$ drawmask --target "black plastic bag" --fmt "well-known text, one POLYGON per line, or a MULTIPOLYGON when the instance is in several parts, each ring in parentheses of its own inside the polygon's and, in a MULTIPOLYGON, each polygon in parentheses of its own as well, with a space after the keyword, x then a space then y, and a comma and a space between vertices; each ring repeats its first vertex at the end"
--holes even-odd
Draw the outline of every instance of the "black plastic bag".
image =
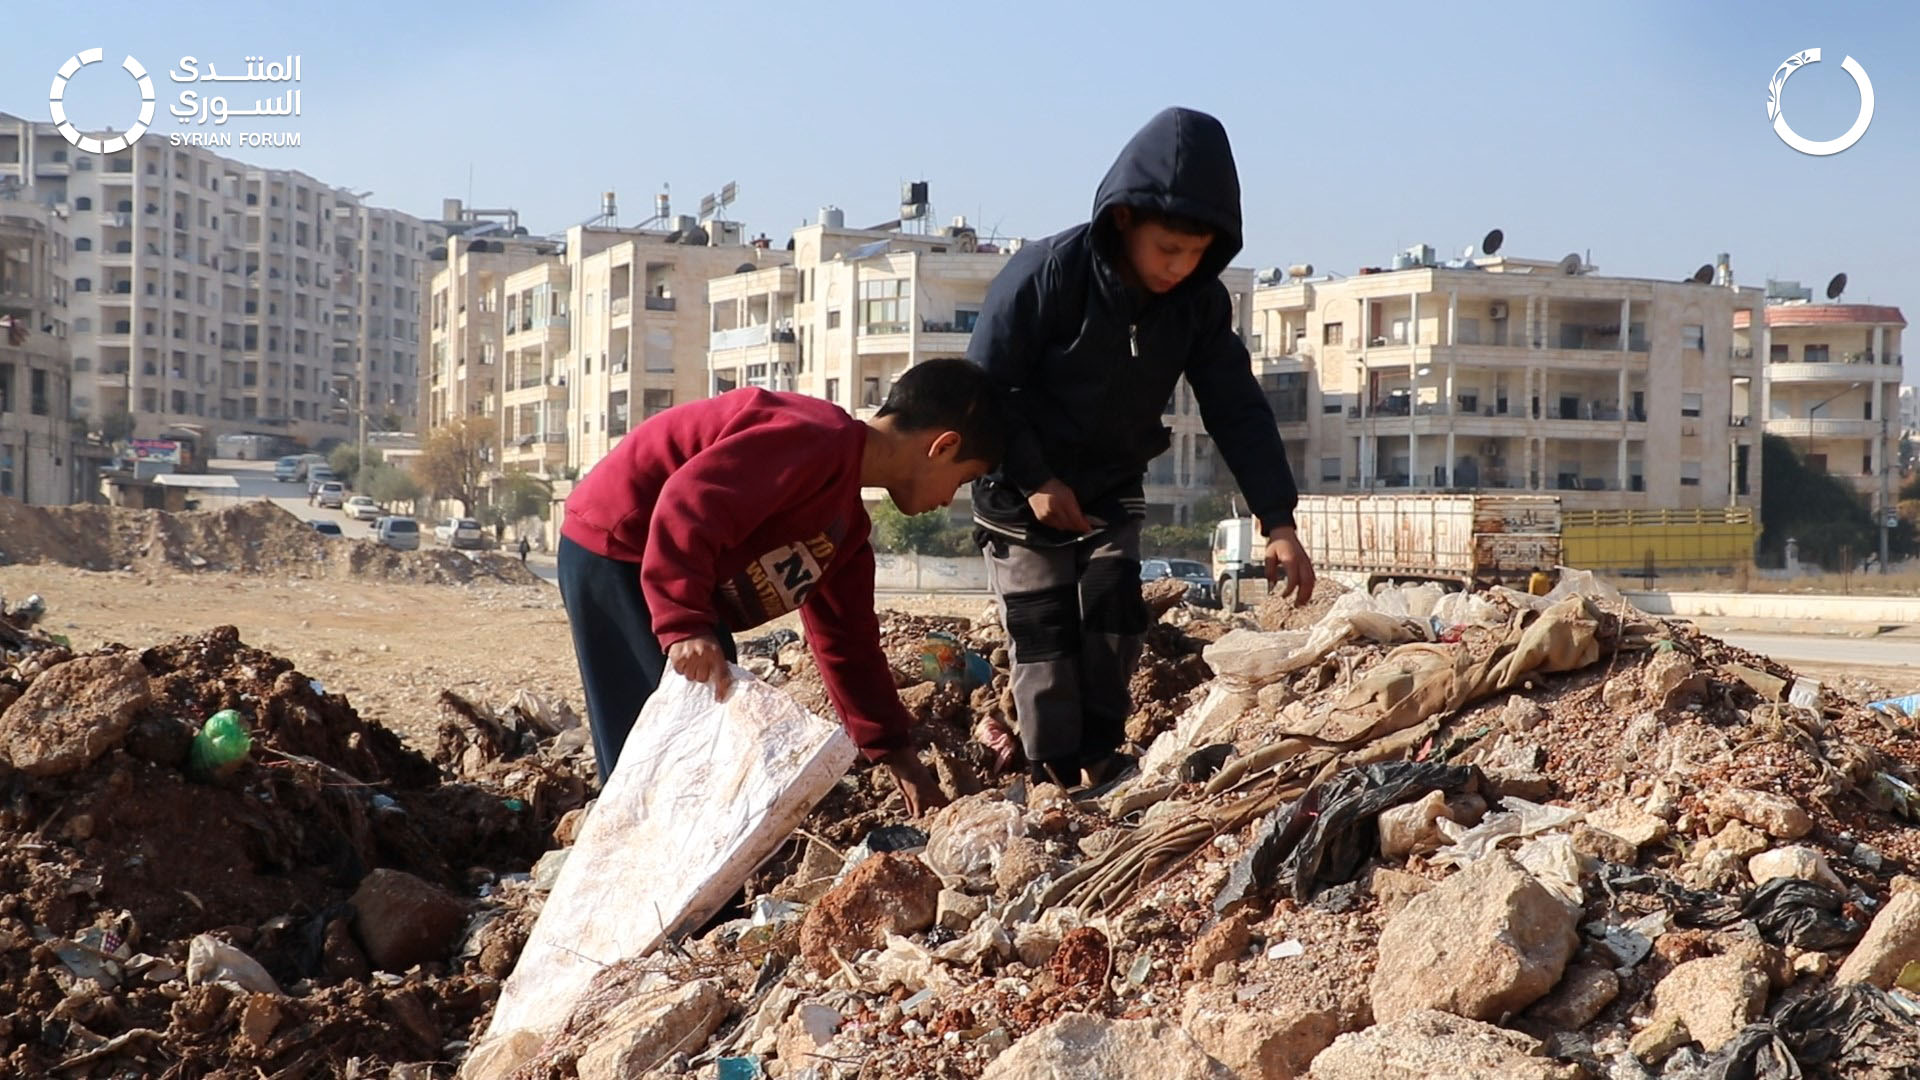
POLYGON ((1796 878, 1782 877, 1770 880, 1754 891, 1741 907, 1743 916, 1753 920, 1767 940, 1776 945, 1792 945, 1805 949, 1825 951, 1851 945, 1864 935, 1866 926, 1841 914, 1846 897, 1826 886, 1796 878))

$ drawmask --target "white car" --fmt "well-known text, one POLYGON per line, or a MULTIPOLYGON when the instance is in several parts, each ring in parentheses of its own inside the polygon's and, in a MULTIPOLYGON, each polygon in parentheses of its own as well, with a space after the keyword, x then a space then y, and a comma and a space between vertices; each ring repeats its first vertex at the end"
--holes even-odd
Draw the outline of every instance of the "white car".
POLYGON ((317 505, 323 508, 341 509, 346 498, 344 485, 336 480, 329 480, 323 482, 317 490, 317 505))
POLYGON ((381 516, 379 508, 369 496, 363 495, 356 495, 347 499, 342 508, 347 515, 355 520, 368 521, 374 521, 381 516))
POLYGON ((434 526, 434 540, 441 545, 457 549, 481 549, 484 545, 484 535, 478 521, 472 518, 446 518, 434 526))
POLYGON ((374 537, 377 542, 394 549, 405 551, 417 550, 419 546, 419 527, 412 517, 399 516, 379 517, 374 526, 374 537))

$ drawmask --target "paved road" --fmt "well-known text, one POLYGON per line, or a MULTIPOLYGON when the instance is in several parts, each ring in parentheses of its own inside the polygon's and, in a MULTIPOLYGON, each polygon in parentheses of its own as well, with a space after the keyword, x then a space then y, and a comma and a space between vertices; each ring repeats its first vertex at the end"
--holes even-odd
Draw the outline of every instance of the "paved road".
POLYGON ((1920 670, 1920 642, 1912 639, 1864 639, 1827 636, 1817 630, 1806 634, 1716 633, 1718 637, 1739 648, 1766 655, 1785 663, 1804 663, 1837 666, 1854 665, 1879 668, 1905 667, 1920 670))

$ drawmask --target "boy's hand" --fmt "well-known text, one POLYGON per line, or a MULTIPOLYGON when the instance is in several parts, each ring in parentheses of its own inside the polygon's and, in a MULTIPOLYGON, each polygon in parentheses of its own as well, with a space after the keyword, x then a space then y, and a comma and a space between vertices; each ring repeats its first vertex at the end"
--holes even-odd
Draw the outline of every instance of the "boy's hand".
POLYGON ((1311 560, 1298 538, 1295 528, 1282 526, 1271 530, 1265 556, 1266 577, 1270 586, 1276 582, 1281 569, 1285 568, 1287 584, 1281 596, 1291 598, 1296 605, 1307 605, 1311 600, 1316 580, 1311 560))
POLYGON ((909 747, 889 752, 879 763, 888 769, 905 800, 909 815, 915 818, 949 803, 932 774, 909 747))
POLYGON ((1072 490, 1061 481, 1054 479, 1048 481, 1032 494, 1028 500, 1030 507, 1040 522, 1054 528, 1078 534, 1090 534, 1095 530, 1084 516, 1072 490))
POLYGON ((717 638, 710 636, 699 636, 675 642, 667 649, 667 657, 674 670, 691 681, 712 684, 716 700, 725 700, 731 688, 731 677, 728 660, 717 638))

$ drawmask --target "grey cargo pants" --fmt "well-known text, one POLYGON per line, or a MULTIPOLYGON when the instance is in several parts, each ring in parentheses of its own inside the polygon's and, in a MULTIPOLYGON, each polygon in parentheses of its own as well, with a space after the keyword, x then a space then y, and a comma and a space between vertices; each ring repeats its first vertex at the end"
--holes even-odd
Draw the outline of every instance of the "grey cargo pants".
POLYGON ((1114 524, 1069 547, 1027 547, 1000 537, 988 538, 984 550, 991 584, 1010 638, 1011 682, 1022 746, 1036 777, 1043 777, 1048 766, 1070 783, 1082 767, 1102 763, 1125 742, 1124 727, 1131 709, 1129 683, 1149 622, 1140 587, 1140 519, 1114 524))

